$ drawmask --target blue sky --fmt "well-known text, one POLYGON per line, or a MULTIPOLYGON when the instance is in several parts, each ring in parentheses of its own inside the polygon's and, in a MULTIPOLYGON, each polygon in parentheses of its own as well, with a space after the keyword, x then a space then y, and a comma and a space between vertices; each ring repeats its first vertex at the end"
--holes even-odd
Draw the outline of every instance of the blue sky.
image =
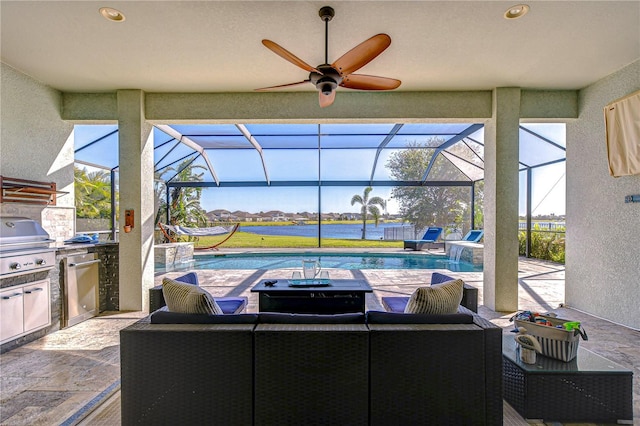
MULTIPOLYGON (((321 178, 327 180, 353 180, 366 181, 370 178, 378 146, 394 124, 359 125, 323 125, 322 150, 318 159, 319 136, 310 136, 310 131, 317 131, 317 125, 247 125, 252 134, 256 134, 262 146, 269 180, 316 180, 319 161, 321 165, 321 178), (267 132, 280 133, 284 136, 265 136, 259 134, 267 132), (307 149, 286 150, 287 146, 306 147, 307 149), (341 143, 353 148, 345 149, 341 143), (364 130, 365 136, 357 135, 364 130)), ((205 210, 224 209, 231 211, 241 210, 256 213, 261 211, 278 210, 289 212, 318 212, 318 189, 314 187, 241 187, 204 189, 201 203, 205 210)), ((199 129, 173 126, 185 133, 190 132, 192 140, 207 144, 206 140, 199 141, 197 131, 204 133, 218 132, 215 143, 224 145, 224 149, 208 155, 217 175, 224 181, 262 181, 266 179, 260 156, 232 124, 199 129)), ((117 125, 76 126, 76 158, 111 169, 118 164, 117 125), (86 144, 95 140, 99 141, 91 145, 86 144)), ((565 211, 565 162, 534 169, 533 215, 563 215, 565 211)), ((565 126, 561 124, 524 124, 527 128, 557 145, 543 144, 537 136, 521 131, 521 160, 543 163, 557 158, 565 144, 565 126)), ((430 125, 413 124, 404 126, 398 134, 378 158, 374 176, 374 180, 390 180, 389 171, 384 166, 390 153, 402 149, 407 142, 420 140, 419 132, 427 130, 441 134, 446 139, 448 134, 455 134, 469 124, 430 125)), ((354 194, 362 194, 364 186, 342 187, 322 187, 321 200, 323 212, 359 212, 359 205, 351 206, 350 201, 354 194)), ((160 165, 167 164, 171 158, 180 158, 194 151, 156 129, 154 133, 155 161, 160 165)), ((374 186, 371 196, 378 196, 388 201, 388 213, 397 213, 398 205, 391 197, 391 187, 374 186)), ((519 211, 522 216, 526 213, 524 173, 521 173, 519 211)), ((474 140, 483 143, 483 129, 471 135, 474 140)), ((204 165, 204 161, 200 158, 193 163, 204 165)), ((206 174, 205 180, 212 181, 212 175, 206 174)))

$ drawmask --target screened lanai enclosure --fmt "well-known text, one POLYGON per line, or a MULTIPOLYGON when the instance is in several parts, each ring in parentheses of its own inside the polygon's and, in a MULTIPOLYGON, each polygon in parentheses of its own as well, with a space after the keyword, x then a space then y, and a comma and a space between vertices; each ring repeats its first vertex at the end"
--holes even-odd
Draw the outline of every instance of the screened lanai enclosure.
MULTIPOLYGON (((267 236, 295 236, 308 238, 302 246, 320 247, 333 240, 352 240, 379 244, 419 238, 428 226, 443 227, 442 238, 458 239, 469 230, 483 228, 484 128, 481 123, 356 123, 335 124, 241 124, 155 125, 152 133, 155 165, 157 222, 199 228, 240 223, 240 233, 253 234, 254 238, 246 238, 246 244, 262 244, 267 236)), ((528 235, 527 228, 538 233, 532 217, 548 215, 562 220, 564 213, 564 177, 565 137, 563 124, 523 124, 520 128, 521 231, 528 235)), ((77 125, 74 131, 77 176, 96 177, 117 183, 118 161, 118 130, 116 125, 77 125)), ((110 199, 117 201, 117 189, 110 199)))

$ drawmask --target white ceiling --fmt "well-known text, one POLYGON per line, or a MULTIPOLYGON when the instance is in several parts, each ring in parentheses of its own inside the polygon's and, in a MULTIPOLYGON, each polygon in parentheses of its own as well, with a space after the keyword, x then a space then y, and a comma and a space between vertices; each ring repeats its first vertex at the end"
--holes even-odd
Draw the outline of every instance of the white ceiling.
MULTIPOLYGON (((391 47, 357 73, 397 78, 403 81, 398 91, 446 90, 470 90, 514 86, 537 89, 576 89, 584 87, 640 58, 640 1, 527 1, 531 8, 528 15, 516 20, 503 19, 504 11, 520 1, 337 1, 119 1, 1 1, 1 58, 3 62, 47 85, 63 91, 86 92, 136 88, 151 92, 247 92, 260 87, 297 82, 307 78, 308 74, 274 54, 261 44, 263 37, 274 41, 313 66, 324 63, 324 24, 318 16, 319 7, 331 5, 337 14, 329 24, 329 63, 374 34, 387 32, 392 38, 391 47), (114 7, 125 13, 126 21, 119 23, 108 22, 97 11, 102 6, 114 7)), ((316 90, 310 84, 282 90, 316 90)))

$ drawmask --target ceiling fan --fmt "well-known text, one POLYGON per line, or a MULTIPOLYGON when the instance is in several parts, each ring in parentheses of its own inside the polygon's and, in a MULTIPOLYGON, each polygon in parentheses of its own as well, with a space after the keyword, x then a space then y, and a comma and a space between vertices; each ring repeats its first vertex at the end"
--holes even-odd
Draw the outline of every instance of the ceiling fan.
POLYGON ((325 23, 325 63, 315 67, 311 66, 273 41, 265 39, 262 40, 263 45, 286 60, 310 73, 308 79, 298 82, 262 88, 256 90, 261 91, 299 85, 310 82, 319 90, 319 103, 322 108, 329 106, 334 102, 337 86, 360 90, 391 90, 400 86, 400 80, 390 78, 353 73, 374 59, 390 45, 392 39, 386 34, 378 34, 361 43, 343 55, 332 64, 328 64, 328 23, 335 15, 334 9, 326 5, 319 10, 319 15, 325 23))

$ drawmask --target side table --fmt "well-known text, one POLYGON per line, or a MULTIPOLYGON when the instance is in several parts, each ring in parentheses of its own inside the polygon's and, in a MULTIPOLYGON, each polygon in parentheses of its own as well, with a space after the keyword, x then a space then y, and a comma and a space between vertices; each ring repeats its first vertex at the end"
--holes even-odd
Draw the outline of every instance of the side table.
POLYGON ((576 358, 570 362, 564 362, 537 354, 536 364, 525 364, 518 359, 518 349, 513 337, 513 333, 503 335, 503 398, 527 420, 543 421, 633 424, 633 409, 632 380, 633 372, 601 356, 580 347, 576 358))

